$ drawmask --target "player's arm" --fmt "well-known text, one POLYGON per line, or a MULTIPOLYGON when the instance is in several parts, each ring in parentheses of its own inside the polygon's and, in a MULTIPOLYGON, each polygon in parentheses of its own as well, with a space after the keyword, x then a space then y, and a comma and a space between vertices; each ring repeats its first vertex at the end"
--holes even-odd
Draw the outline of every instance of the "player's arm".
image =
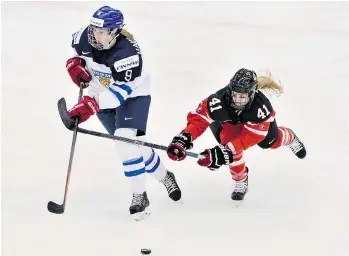
POLYGON ((172 141, 168 147, 167 153, 169 157, 173 160, 178 161, 183 160, 186 156, 186 150, 191 149, 193 145, 192 141, 193 141, 201 135, 213 121, 209 114, 207 103, 209 102, 207 98, 202 101, 196 109, 196 110, 190 112, 187 116, 187 125, 182 131, 172 139, 172 141))
MULTIPOLYGON (((67 60, 66 65, 67 70, 73 82, 80 87, 81 86, 85 88, 89 86, 89 82, 91 81, 92 77, 89 73, 85 67, 86 63, 84 59, 80 58, 81 53, 80 44, 80 39, 84 32, 85 32, 86 28, 83 28, 78 31, 72 35, 72 41, 71 45, 72 49, 72 57, 67 60)), ((95 99, 88 96, 83 96, 82 100, 73 106, 68 112, 69 116, 74 119, 78 118, 79 123, 85 122, 89 117, 93 115, 99 111, 99 106, 95 99)))
POLYGON ((112 71, 112 75, 115 82, 109 87, 109 91, 112 92, 117 99, 120 106, 130 96, 135 89, 136 83, 136 79, 141 76, 142 72, 142 59, 141 55, 136 54, 116 61, 113 66, 112 71))
POLYGON ((233 139, 226 144, 226 147, 230 149, 233 152, 237 152, 245 150, 257 144, 263 140, 264 140, 268 133, 270 125, 274 120, 275 118, 275 111, 273 110, 268 117, 263 120, 260 122, 246 122, 243 127, 239 136, 233 139))
POLYGON ((79 57, 80 56, 79 52, 81 52, 80 47, 80 39, 83 33, 86 29, 83 28, 73 34, 72 37, 71 48, 72 46, 72 57, 67 60, 66 63, 66 68, 73 82, 78 86, 82 85, 85 88, 89 86, 89 82, 91 81, 92 77, 89 73, 86 68, 85 69, 86 64, 85 60, 79 57))
POLYGON ((208 97, 201 102, 195 110, 188 113, 187 118, 187 124, 186 128, 183 129, 183 132, 187 132, 191 134, 192 140, 193 141, 204 133, 204 132, 208 127, 214 120, 212 120, 209 114, 208 107, 208 97))

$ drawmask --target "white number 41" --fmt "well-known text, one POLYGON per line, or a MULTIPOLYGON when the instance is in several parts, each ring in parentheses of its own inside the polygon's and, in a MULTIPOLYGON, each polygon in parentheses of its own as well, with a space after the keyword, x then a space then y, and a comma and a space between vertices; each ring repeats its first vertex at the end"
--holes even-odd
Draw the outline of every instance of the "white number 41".
POLYGON ((214 105, 221 103, 221 102, 220 100, 216 98, 212 98, 212 99, 209 103, 211 113, 212 112, 215 110, 217 110, 222 108, 222 106, 220 105, 214 107, 214 105))
POLYGON ((264 109, 266 113, 265 114, 261 108, 258 109, 257 116, 258 118, 262 118, 263 119, 270 114, 270 112, 265 105, 263 105, 263 109, 264 109))

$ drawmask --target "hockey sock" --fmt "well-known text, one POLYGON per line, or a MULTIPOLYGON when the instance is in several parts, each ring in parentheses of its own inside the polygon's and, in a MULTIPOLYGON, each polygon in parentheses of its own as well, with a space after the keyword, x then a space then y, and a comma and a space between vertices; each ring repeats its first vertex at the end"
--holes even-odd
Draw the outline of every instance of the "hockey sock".
POLYGON ((149 148, 149 150, 144 154, 145 162, 145 171, 149 174, 154 178, 159 181, 161 181, 166 175, 167 171, 165 168, 165 167, 161 161, 159 156, 153 149, 149 148))
POLYGON ((123 162, 124 173, 130 184, 131 189, 132 193, 142 194, 145 190, 145 177, 146 179, 145 172, 145 166, 144 161, 142 156, 140 157, 135 159, 124 161, 123 162))
POLYGON ((237 152, 233 157, 234 161, 229 166, 230 171, 233 180, 238 181, 245 179, 247 176, 247 175, 244 158, 243 157, 243 152, 237 152))
POLYGON ((278 139, 275 143, 271 148, 274 149, 278 148, 281 146, 286 146, 290 144, 293 141, 294 137, 294 136, 290 129, 285 127, 279 127, 278 130, 278 139))

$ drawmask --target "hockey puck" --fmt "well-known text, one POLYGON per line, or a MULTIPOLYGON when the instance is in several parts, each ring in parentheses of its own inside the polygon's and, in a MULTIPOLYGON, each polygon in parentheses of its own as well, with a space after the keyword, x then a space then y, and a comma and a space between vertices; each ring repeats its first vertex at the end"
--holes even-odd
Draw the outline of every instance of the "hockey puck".
POLYGON ((149 249, 141 249, 141 254, 144 255, 149 255, 151 252, 151 250, 149 249))

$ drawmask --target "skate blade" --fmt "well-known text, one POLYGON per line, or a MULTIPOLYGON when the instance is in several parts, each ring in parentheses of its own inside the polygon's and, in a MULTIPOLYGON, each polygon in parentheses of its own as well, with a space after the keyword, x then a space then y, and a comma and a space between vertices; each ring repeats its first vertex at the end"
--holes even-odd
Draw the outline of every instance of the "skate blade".
POLYGON ((242 205, 244 200, 233 200, 233 203, 236 208, 237 208, 241 205, 242 205))
POLYGON ((146 209, 142 212, 136 213, 131 215, 132 218, 136 221, 140 221, 145 219, 150 215, 150 211, 149 213, 148 209, 146 209))
POLYGON ((177 204, 183 204, 183 200, 181 198, 180 200, 174 201, 173 202, 177 204))

